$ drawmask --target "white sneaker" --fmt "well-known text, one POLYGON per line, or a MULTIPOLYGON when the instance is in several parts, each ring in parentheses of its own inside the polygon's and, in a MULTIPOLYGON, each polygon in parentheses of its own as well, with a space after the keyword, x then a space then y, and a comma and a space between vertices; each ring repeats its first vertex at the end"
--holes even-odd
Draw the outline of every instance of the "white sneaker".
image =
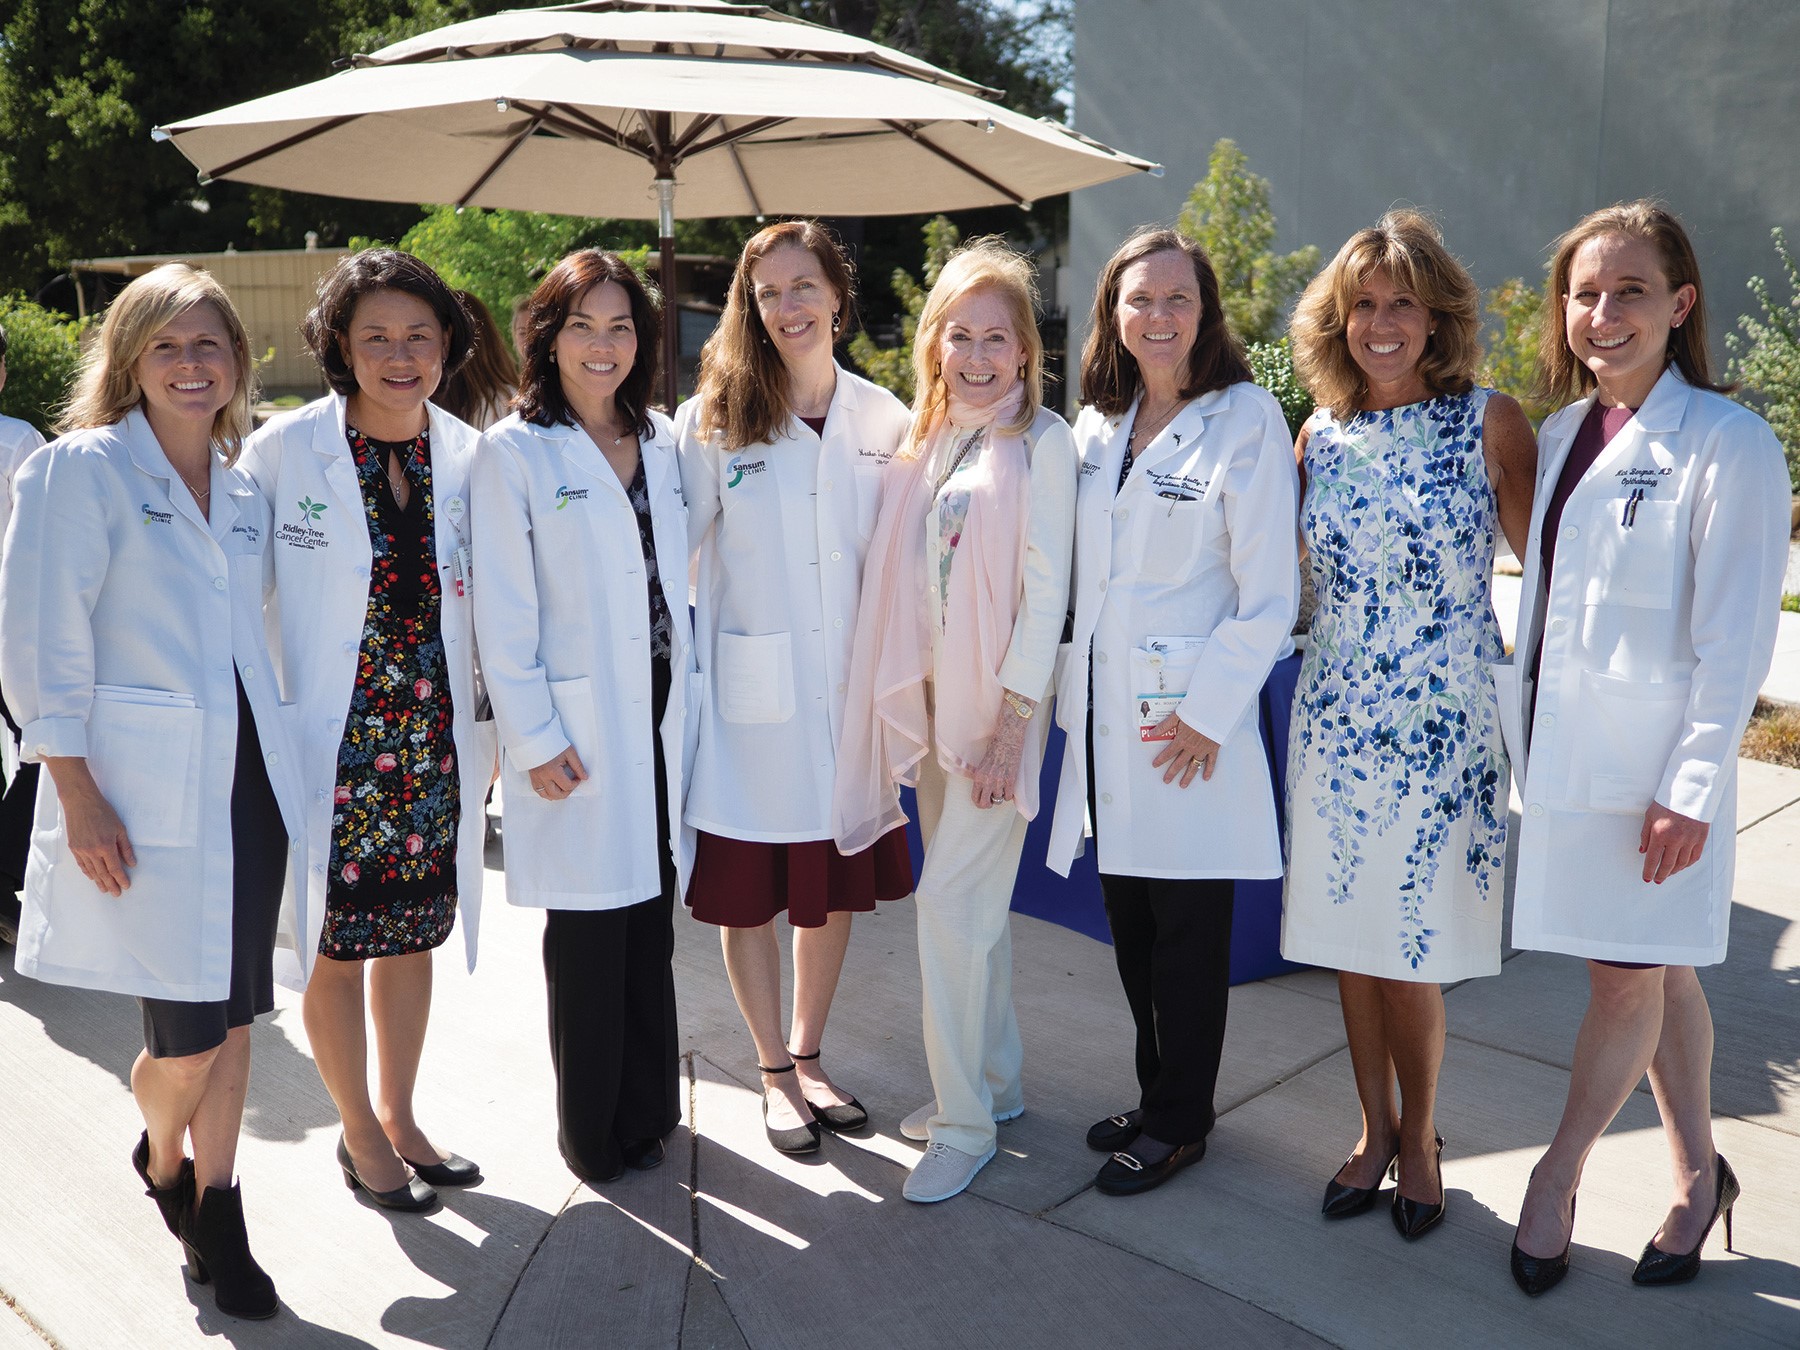
POLYGON ((991 1143, 981 1155, 973 1155, 939 1142, 931 1142, 904 1184, 903 1194, 906 1199, 919 1203, 935 1203, 952 1197, 967 1188, 981 1168, 995 1156, 996 1148, 991 1143))
MULTIPOLYGON (((927 1141, 929 1137, 929 1121, 936 1112, 937 1106, 935 1101, 922 1106, 904 1118, 899 1127, 902 1136, 913 1141, 927 1141)), ((1006 1123, 1021 1117, 1025 1108, 1021 1105, 1008 1110, 994 1113, 993 1118, 996 1124, 1006 1123)))

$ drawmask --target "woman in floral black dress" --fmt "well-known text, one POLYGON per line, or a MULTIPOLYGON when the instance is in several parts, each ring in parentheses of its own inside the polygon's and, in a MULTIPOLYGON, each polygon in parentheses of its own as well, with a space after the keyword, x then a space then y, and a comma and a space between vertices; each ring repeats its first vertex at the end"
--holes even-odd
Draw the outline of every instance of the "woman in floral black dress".
POLYGON ((320 1071, 344 1122, 337 1158, 348 1183, 389 1208, 423 1209, 436 1202, 433 1186, 465 1184, 480 1177, 474 1165, 432 1145, 414 1118, 412 1097, 432 997, 431 951, 447 939, 461 906, 469 962, 473 964, 482 866, 482 800, 494 764, 492 724, 476 724, 466 496, 474 430, 426 402, 441 378, 470 352, 472 326, 454 295, 424 263, 391 249, 347 257, 324 281, 304 333, 335 393, 256 434, 245 460, 274 508, 276 591, 270 613, 285 699, 295 705, 308 799, 308 889, 288 982, 306 985, 305 1022, 320 1071), (363 985, 365 965, 379 1061, 377 1094, 370 1099, 363 985))

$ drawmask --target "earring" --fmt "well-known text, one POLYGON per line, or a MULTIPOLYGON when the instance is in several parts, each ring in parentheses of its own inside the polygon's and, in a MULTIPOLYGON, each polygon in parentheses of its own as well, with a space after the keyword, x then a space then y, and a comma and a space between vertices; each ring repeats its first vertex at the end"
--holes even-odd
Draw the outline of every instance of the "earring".
POLYGON ((831 324, 832 332, 835 334, 841 330, 842 324, 841 313, 834 311, 832 317, 831 324))
POLYGON ((552 352, 548 354, 548 362, 553 366, 557 364, 557 357, 553 350, 552 352))

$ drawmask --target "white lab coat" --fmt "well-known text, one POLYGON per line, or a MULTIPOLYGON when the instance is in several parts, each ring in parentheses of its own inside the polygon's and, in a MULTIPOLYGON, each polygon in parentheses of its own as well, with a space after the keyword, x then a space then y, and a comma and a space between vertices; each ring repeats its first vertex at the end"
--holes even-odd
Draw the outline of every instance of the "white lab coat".
MULTIPOLYGON (((338 757, 349 709, 367 610, 372 553, 364 502, 346 432, 346 398, 334 393, 268 423, 248 440, 242 462, 272 506, 275 591, 265 618, 284 697, 292 703, 305 793, 307 855, 305 912, 310 925, 297 960, 277 960, 276 977, 291 988, 303 988, 316 958, 325 912, 338 757)), ((460 796, 460 821, 456 852, 456 885, 468 968, 473 969, 477 950, 483 872, 484 800, 496 758, 493 723, 477 722, 476 667, 468 585, 458 594, 454 554, 468 543, 468 477, 477 435, 472 428, 428 403, 435 541, 442 593, 440 621, 449 673, 460 796)))
POLYGON ((624 487, 587 431, 568 425, 537 426, 511 415, 482 436, 476 452, 474 475, 475 619, 486 681, 503 745, 507 898, 513 905, 598 911, 635 904, 661 894, 660 852, 666 843, 673 851, 683 891, 693 857, 692 832, 679 827, 684 778, 691 756, 689 689, 696 690, 687 600, 687 526, 672 426, 660 413, 650 413, 654 434, 641 445, 661 585, 671 618, 671 684, 663 719, 653 733, 647 586, 637 519, 624 487), (534 794, 527 773, 572 745, 590 777, 567 798, 551 802, 534 794), (673 836, 663 839, 657 813, 653 735, 661 736, 673 836))
POLYGON ((1772 657, 1787 552, 1789 483, 1781 448, 1763 419, 1725 397, 1689 386, 1672 367, 1575 488, 1565 507, 1550 592, 1544 595, 1540 563, 1543 514, 1592 397, 1551 416, 1540 433, 1539 481, 1525 561, 1520 621, 1513 661, 1495 667, 1503 724, 1523 799, 1513 927, 1515 946, 1607 960, 1698 966, 1717 963, 1725 957, 1735 852, 1737 747, 1772 657), (1638 840, 1651 799, 1711 826, 1700 862, 1658 885, 1643 882, 1638 840), (1541 637, 1544 644, 1529 758, 1524 730, 1531 705, 1530 661, 1541 637))
MULTIPOLYGON (((0 581, 0 673, 21 731, 24 758, 85 757, 99 787, 119 815, 138 859, 123 897, 110 897, 83 875, 67 845, 54 782, 47 773, 40 779, 16 965, 19 973, 56 983, 180 1001, 219 1001, 228 998, 232 960, 233 870, 231 799, 237 752, 236 668, 252 710, 270 781, 292 839, 300 836, 301 787, 262 625, 270 513, 248 476, 213 460, 209 520, 174 471, 142 412, 135 410, 114 426, 74 432, 29 459, 15 483, 16 504, 0 581)), ((289 840, 275 840, 289 855, 290 884, 278 925, 278 943, 291 947, 305 920, 292 885, 303 855, 289 840)))
POLYGON ((689 825, 721 836, 752 841, 789 842, 829 839, 837 746, 866 553, 878 516, 883 473, 906 432, 910 413, 892 394, 840 368, 822 439, 795 418, 778 440, 732 452, 696 434, 692 401, 678 417, 683 490, 688 504, 690 547, 698 551, 695 646, 703 686, 697 749, 684 817, 689 825))
POLYGON ((42 434, 28 422, 8 416, 0 415, 0 540, 4 539, 13 508, 14 483, 26 459, 46 443, 42 434))
POLYGON ((1296 531, 1298 480, 1292 444, 1278 403, 1255 384, 1241 383, 1193 399, 1137 457, 1123 487, 1115 492, 1136 406, 1117 417, 1084 408, 1074 430, 1082 458, 1077 500, 1072 643, 1058 672, 1056 721, 1068 733, 1047 862, 1064 876, 1082 850, 1088 791, 1085 743, 1091 668, 1100 871, 1108 874, 1168 878, 1271 878, 1281 875, 1282 862, 1273 788, 1257 715, 1260 691, 1274 662, 1288 650, 1299 590, 1296 531), (1148 693, 1183 694, 1177 715, 1221 746, 1213 776, 1182 790, 1151 764, 1167 743, 1140 739, 1140 707, 1148 693), (1167 652, 1151 650, 1152 639, 1176 639, 1167 652))

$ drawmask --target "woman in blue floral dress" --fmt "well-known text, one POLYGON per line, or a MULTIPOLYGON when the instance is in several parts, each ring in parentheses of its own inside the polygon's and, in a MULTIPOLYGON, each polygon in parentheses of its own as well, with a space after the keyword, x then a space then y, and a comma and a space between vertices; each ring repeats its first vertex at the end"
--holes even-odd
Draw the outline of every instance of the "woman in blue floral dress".
POLYGON ((1422 214, 1397 210, 1353 237, 1301 298, 1292 326, 1296 366, 1320 405, 1296 444, 1305 485, 1300 523, 1319 599, 1290 738, 1289 866, 1281 950, 1288 959, 1335 968, 1363 1118, 1362 1138, 1326 1189, 1323 1213, 1336 1218, 1366 1211, 1398 1164, 1391 1216, 1404 1237, 1418 1237, 1443 1218, 1444 1200, 1433 1107, 1445 1036, 1441 983, 1499 972, 1507 768, 1490 665, 1504 652, 1489 593, 1497 523, 1517 549, 1524 541, 1535 478, 1535 441, 1516 402, 1472 382, 1478 359, 1478 289, 1422 214))

